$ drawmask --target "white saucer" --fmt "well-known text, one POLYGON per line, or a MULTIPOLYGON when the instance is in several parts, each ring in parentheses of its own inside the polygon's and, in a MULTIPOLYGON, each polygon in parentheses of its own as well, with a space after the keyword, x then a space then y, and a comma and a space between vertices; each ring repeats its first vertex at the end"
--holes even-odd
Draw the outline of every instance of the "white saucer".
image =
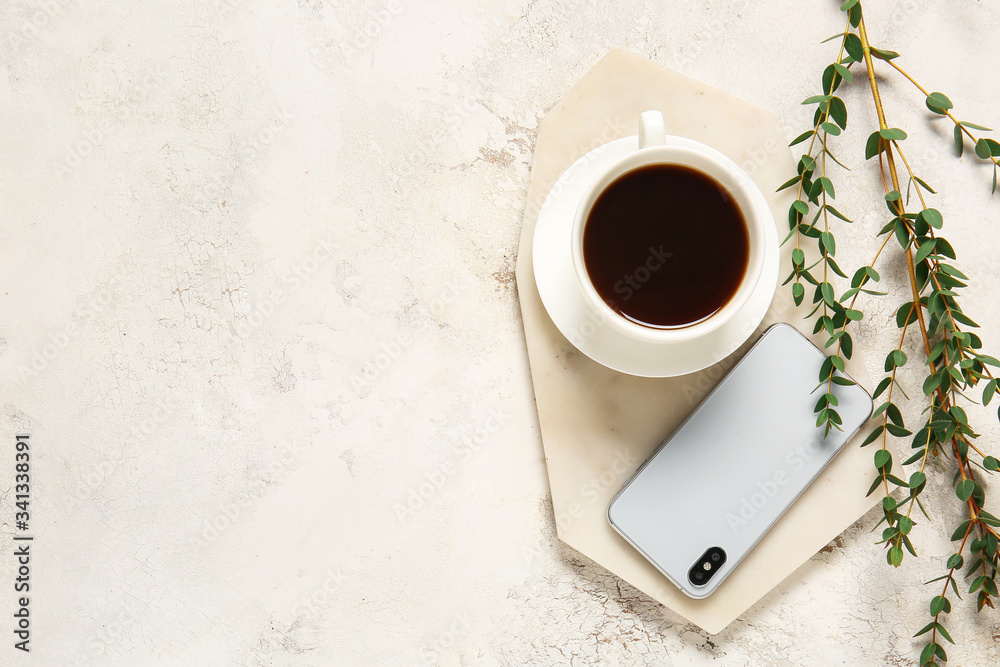
MULTIPOLYGON (((768 310, 777 285, 779 266, 777 230, 773 224, 766 225, 767 242, 763 270, 757 285, 746 303, 729 322, 699 339, 687 342, 655 343, 626 338, 613 327, 604 325, 604 313, 593 310, 586 302, 573 265, 571 236, 576 210, 587 186, 612 163, 638 148, 638 136, 631 136, 616 140, 590 151, 567 169, 551 188, 538 214, 532 248, 534 276, 542 303, 557 328, 579 350, 598 363, 620 372, 643 377, 671 377, 695 372, 719 362, 733 352, 752 335, 768 310)), ((698 145, 684 138, 667 136, 667 145, 679 146, 698 145)))

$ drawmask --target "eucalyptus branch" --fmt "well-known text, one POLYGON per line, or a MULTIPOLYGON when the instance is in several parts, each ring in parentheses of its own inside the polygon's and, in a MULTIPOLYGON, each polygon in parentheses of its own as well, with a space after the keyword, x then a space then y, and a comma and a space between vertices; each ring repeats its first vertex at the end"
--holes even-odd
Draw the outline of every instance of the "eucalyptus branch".
POLYGON ((977 157, 993 163, 993 181, 992 192, 996 192, 997 184, 997 173, 1000 166, 1000 143, 992 139, 978 138, 971 133, 970 129, 989 132, 993 130, 971 122, 958 120, 950 111, 953 107, 951 100, 941 92, 929 92, 912 77, 891 60, 887 63, 925 95, 927 108, 937 114, 948 117, 954 124, 954 139, 959 158, 963 154, 964 148, 963 135, 968 137, 974 144, 977 157))
POLYGON ((933 581, 945 580, 944 590, 930 602, 931 622, 915 636, 931 633, 920 657, 921 666, 948 660, 939 637, 954 643, 941 618, 951 610, 949 587, 959 598, 958 581, 967 553, 972 562, 964 577, 974 577, 968 592, 977 594, 977 608, 994 607, 1000 558, 997 530, 1000 520, 985 511, 985 490, 978 480, 977 467, 987 474, 998 469, 998 460, 973 444, 977 436, 960 401, 989 403, 1000 390, 1000 382, 989 367, 1000 367, 998 360, 982 352, 982 341, 972 330, 979 326, 962 311, 958 298, 967 278, 954 264, 957 254, 941 233, 944 216, 927 202, 935 190, 918 176, 902 148, 907 132, 889 125, 875 71, 875 60, 883 61, 924 93, 927 109, 954 122, 956 147, 961 156, 965 136, 975 144, 977 157, 993 163, 995 192, 1000 161, 1000 142, 977 137, 970 130, 989 132, 988 128, 955 118, 951 101, 943 93, 929 92, 894 62, 899 54, 872 46, 859 0, 846 0, 840 8, 848 14, 845 30, 829 39, 841 42, 836 60, 824 70, 821 93, 802 102, 816 105, 812 129, 795 138, 791 146, 810 141, 797 166, 797 174, 779 189, 797 186, 797 196, 789 210, 789 233, 785 241, 795 238, 791 270, 784 284, 791 282, 793 301, 800 306, 805 297, 805 282, 814 286, 808 318, 815 318, 814 334, 825 330, 828 348, 837 345, 820 370, 818 388, 826 386, 816 405, 817 423, 826 433, 841 426, 834 386, 854 383, 842 373, 854 350, 849 325, 865 317, 857 303, 860 294, 885 295, 867 288, 881 279, 874 267, 893 238, 906 265, 910 299, 896 308, 898 343, 885 357, 885 375, 873 393, 874 398, 886 397, 873 413, 881 422, 869 433, 862 446, 881 441, 873 457, 877 475, 868 493, 883 489, 882 540, 889 565, 900 567, 906 552, 917 555, 910 538, 915 523, 911 517, 914 504, 929 518, 921 499, 931 456, 954 470, 955 492, 967 516, 953 532, 952 539, 961 543, 946 563, 947 572, 933 581), (883 239, 872 261, 856 270, 848 287, 838 298, 832 275, 848 278, 835 261, 836 245, 832 216, 850 224, 850 220, 829 203, 836 197, 826 158, 845 168, 830 150, 830 139, 847 130, 847 106, 835 93, 842 83, 851 84, 853 65, 863 66, 879 126, 867 138, 865 159, 877 158, 889 220, 877 235, 883 239), (908 362, 904 347, 909 331, 919 332, 925 370, 922 389, 928 403, 925 421, 915 434, 906 427, 895 392, 909 398, 897 380, 897 371, 908 362), (896 470, 919 463, 906 482, 895 474, 888 438, 909 440, 912 453, 896 470), (813 238, 820 258, 807 266, 802 243, 813 238), (906 211, 914 185, 920 208, 915 212, 906 211), (905 200, 901 185, 900 162, 908 179, 905 200), (897 487, 908 491, 900 502, 892 494, 897 487), (982 386, 980 398, 970 398, 971 389, 982 386))

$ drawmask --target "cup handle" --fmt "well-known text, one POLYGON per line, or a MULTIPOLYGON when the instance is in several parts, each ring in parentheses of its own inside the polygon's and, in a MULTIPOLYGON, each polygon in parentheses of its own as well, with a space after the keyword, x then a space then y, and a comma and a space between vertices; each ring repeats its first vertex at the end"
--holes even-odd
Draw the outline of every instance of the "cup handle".
POLYGON ((654 110, 642 112, 641 117, 638 137, 640 149, 655 146, 665 145, 665 129, 664 120, 661 112, 654 110))

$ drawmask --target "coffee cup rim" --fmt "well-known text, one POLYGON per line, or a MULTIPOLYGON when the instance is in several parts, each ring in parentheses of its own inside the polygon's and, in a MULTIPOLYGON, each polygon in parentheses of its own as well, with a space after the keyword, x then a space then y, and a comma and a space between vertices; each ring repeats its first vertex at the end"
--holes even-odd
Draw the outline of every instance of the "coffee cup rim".
POLYGON ((684 139, 684 145, 659 145, 640 148, 618 159, 589 184, 577 207, 572 230, 572 257, 577 280, 590 307, 600 319, 626 336, 652 342, 673 343, 701 337, 725 325, 746 304, 757 285, 763 272, 767 237, 765 225, 774 223, 769 206, 751 177, 736 163, 715 149, 695 141, 684 139), (583 256, 583 232, 591 209, 600 194, 615 180, 637 169, 657 164, 685 166, 705 174, 724 186, 736 200, 745 221, 750 243, 750 254, 746 271, 735 294, 717 312, 698 322, 677 328, 654 328, 629 320, 614 310, 599 296, 587 272, 583 256))

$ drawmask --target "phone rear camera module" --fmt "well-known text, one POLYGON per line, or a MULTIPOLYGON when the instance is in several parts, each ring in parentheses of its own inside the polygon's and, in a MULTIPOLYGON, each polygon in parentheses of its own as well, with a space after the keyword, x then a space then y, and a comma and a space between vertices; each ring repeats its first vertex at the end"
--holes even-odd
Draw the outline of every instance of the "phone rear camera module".
POLYGON ((720 547, 715 546, 708 549, 690 569, 688 577, 690 582, 697 586, 704 586, 710 581, 726 562, 726 552, 720 547))

